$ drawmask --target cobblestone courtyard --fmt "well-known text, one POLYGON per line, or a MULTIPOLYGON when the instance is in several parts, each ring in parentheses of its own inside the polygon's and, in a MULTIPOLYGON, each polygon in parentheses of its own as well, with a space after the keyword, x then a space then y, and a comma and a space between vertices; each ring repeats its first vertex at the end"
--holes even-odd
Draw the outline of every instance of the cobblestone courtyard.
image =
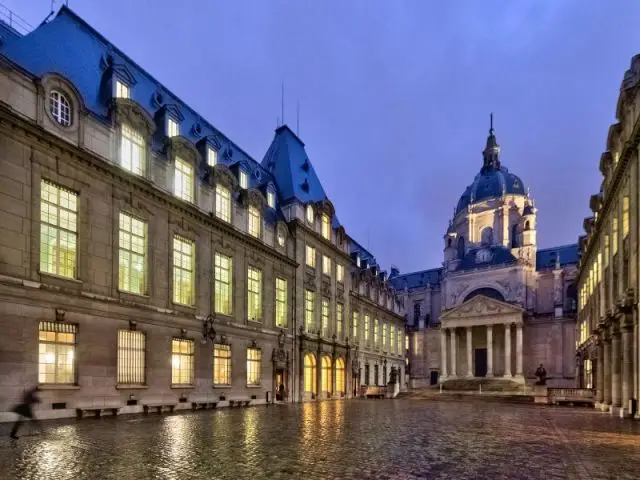
POLYGON ((329 402, 281 407, 263 407, 178 414, 45 422, 40 431, 27 424, 18 442, 7 438, 9 424, 0 424, 0 478, 7 479, 260 479, 266 478, 309 479, 349 478, 404 479, 637 479, 640 475, 640 423, 620 420, 585 409, 549 408, 476 402, 449 402, 408 400, 370 401, 329 402))

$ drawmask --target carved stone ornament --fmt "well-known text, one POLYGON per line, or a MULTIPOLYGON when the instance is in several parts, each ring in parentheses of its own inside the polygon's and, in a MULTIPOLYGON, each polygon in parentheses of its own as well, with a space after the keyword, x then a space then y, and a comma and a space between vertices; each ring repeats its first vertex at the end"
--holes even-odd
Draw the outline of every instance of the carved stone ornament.
POLYGON ((65 320, 66 312, 64 309, 56 308, 55 311, 55 320, 58 322, 64 322, 65 320))
POLYGON ((222 164, 217 163, 213 168, 213 174, 212 179, 215 184, 219 184, 227 188, 233 192, 238 190, 239 186, 238 181, 235 176, 227 166, 222 164))
POLYGON ((267 203, 266 199, 260 190, 254 188, 250 188, 241 192, 241 200, 243 205, 247 206, 251 205, 261 210, 265 207, 267 203))
POLYGON ((165 146, 168 157, 173 161, 178 157, 191 162, 195 165, 199 165, 201 160, 199 152, 197 150, 195 145, 183 136, 165 137, 165 146))
POLYGON ((113 120, 118 125, 127 124, 140 133, 148 142, 156 130, 156 125, 152 117, 138 103, 131 99, 125 98, 114 98, 111 102, 111 108, 113 120))

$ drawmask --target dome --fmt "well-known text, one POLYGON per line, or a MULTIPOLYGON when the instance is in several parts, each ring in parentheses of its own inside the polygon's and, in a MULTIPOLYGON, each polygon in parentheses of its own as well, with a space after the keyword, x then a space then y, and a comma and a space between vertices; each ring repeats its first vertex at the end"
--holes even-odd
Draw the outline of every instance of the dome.
POLYGON ((466 209, 468 205, 487 199, 494 197, 499 197, 505 194, 525 195, 526 191, 522 181, 517 175, 509 172, 507 168, 502 166, 497 170, 481 171, 475 178, 472 184, 467 187, 457 203, 456 214, 466 209))

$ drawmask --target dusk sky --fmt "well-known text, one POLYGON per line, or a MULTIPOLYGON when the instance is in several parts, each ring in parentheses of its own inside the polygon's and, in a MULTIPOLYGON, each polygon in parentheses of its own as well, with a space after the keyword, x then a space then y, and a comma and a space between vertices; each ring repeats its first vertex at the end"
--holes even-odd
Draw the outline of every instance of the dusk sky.
MULTIPOLYGON (((489 123, 489 113, 494 111, 496 135, 502 149, 502 163, 530 188, 538 209, 538 244, 541 248, 576 242, 588 209, 589 195, 598 191, 601 180, 598 167, 609 125, 613 123, 620 83, 633 55, 640 52, 640 0, 456 0, 439 2, 428 0, 306 0, 181 0, 70 0, 69 6, 129 56, 260 162, 269 145, 280 113, 281 81, 285 82, 285 122, 296 129, 296 101, 300 102, 300 137, 347 233, 372 250, 385 270, 393 263, 403 272, 441 266, 444 234, 458 198, 480 169, 489 123)), ((34 26, 41 22, 49 12, 50 0, 0 0, 34 26)))

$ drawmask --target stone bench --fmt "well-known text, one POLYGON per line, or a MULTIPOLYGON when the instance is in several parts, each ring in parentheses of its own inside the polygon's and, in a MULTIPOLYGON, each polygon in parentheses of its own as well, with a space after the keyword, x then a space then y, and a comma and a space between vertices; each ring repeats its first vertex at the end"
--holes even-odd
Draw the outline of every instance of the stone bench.
POLYGON ((218 401, 214 400, 211 398, 194 398, 191 400, 192 410, 203 409, 214 409, 217 407, 218 401))
POLYGON ((382 386, 362 386, 361 389, 361 396, 365 398, 385 398, 387 393, 386 387, 382 386))
POLYGON ((76 407, 76 415, 78 419, 82 419, 86 413, 92 413, 94 418, 100 418, 103 412, 110 412, 112 416, 117 416, 121 406, 87 406, 83 407, 76 407))
POLYGON ((232 399, 234 400, 229 400, 229 406, 232 407, 247 407, 250 405, 251 401, 250 399, 232 399))
POLYGON ((143 405, 143 410, 145 414, 151 413, 155 411, 158 413, 162 413, 165 408, 171 413, 173 413, 176 405, 169 403, 148 403, 143 405))
POLYGON ((568 388, 548 388, 547 391, 549 402, 554 405, 567 404, 578 404, 595 405, 595 397, 592 389, 568 388))

